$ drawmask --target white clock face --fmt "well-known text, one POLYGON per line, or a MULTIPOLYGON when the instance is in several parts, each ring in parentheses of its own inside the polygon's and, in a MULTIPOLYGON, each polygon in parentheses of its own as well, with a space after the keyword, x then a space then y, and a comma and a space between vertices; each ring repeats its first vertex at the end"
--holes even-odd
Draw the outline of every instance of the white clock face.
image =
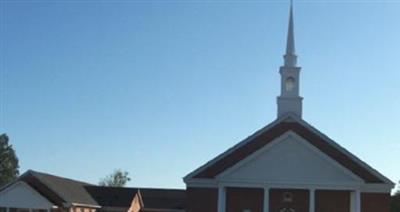
POLYGON ((286 77, 285 83, 285 87, 286 91, 292 91, 294 89, 295 85, 295 79, 292 77, 288 77, 287 79, 286 77))

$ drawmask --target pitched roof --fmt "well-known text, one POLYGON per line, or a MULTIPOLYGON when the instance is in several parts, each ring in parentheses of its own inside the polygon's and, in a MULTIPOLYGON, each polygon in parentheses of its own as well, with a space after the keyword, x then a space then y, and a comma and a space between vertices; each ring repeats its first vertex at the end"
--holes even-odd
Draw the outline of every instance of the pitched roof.
POLYGON ((27 183, 48 199, 55 204, 59 205, 68 204, 82 204, 97 207, 95 206, 99 206, 95 200, 91 197, 84 187, 92 184, 61 177, 35 171, 29 170, 18 179, 27 183))
POLYGON ((115 187, 93 186, 85 186, 85 187, 87 191, 95 200, 98 204, 104 207, 124 207, 129 208, 131 204, 133 199, 138 192, 138 188, 131 188, 115 187))
POLYGON ((78 204, 96 207, 114 207, 129 208, 135 196, 140 195, 142 202, 144 206, 143 211, 160 211, 164 212, 177 211, 182 211, 185 207, 185 190, 177 189, 134 188, 97 186, 87 183, 31 170, 28 170, 15 181, 0 189, 1 191, 9 187, 19 181, 22 181, 26 183, 51 202, 58 206, 63 206, 71 204, 78 204))
POLYGON ((303 120, 290 115, 277 120, 260 130, 241 142, 215 158, 203 166, 186 176, 185 179, 194 178, 201 178, 210 179, 215 177, 224 171, 258 150, 286 132, 288 131, 292 131, 300 136, 324 153, 361 178, 367 183, 392 183, 392 182, 366 164, 339 145, 320 132, 303 120))
POLYGON ((141 196, 143 201, 144 207, 144 209, 160 209, 177 210, 184 209, 185 207, 186 192, 185 190, 175 189, 165 189, 143 188, 139 188, 141 196))
POLYGON ((129 208, 135 195, 140 195, 143 205, 144 205, 142 210, 173 211, 185 208, 185 190, 173 189, 165 189, 143 188, 135 188, 113 187, 89 186, 84 186, 88 192, 98 203, 100 205, 104 207, 122 207, 129 208))

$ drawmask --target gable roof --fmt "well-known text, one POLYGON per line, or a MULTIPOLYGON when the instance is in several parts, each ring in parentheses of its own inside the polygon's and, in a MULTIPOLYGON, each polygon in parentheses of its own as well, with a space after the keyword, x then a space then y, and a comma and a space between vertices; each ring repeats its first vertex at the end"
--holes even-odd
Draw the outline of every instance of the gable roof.
POLYGON ((112 187, 97 186, 88 183, 70 179, 36 171, 28 170, 15 181, 0 189, 0 192, 20 182, 26 183, 41 195, 54 204, 61 207, 75 205, 82 205, 99 208, 102 207, 112 207, 129 208, 135 196, 139 194, 143 205, 143 211, 161 211, 165 212, 174 211, 180 211, 184 210, 185 206, 186 191, 181 189, 166 189, 144 188, 112 187))
POLYGON ((237 163, 255 152, 286 132, 291 131, 302 137, 305 140, 325 154, 361 178, 367 183, 380 183, 393 184, 391 181, 378 172, 356 157, 303 120, 291 114, 290 114, 278 119, 255 133, 236 145, 226 151, 185 177, 185 181, 192 178, 212 179, 237 163))
POLYGON ((68 205, 77 204, 85 205, 95 207, 100 207, 97 203, 89 194, 85 189, 84 186, 92 185, 87 183, 52 175, 31 170, 29 170, 17 180, 25 182, 36 190, 42 195, 49 199, 53 203, 60 206, 68 205))
POLYGON ((165 189, 143 188, 134 188, 112 187, 90 186, 84 186, 88 192, 98 203, 100 205, 104 207, 119 207, 130 208, 132 201, 136 195, 140 195, 142 201, 143 207, 142 211, 156 210, 159 211, 173 211, 180 210, 185 208, 185 190, 175 189, 165 189))
POLYGON ((0 204, 2 207, 4 203, 7 206, 12 207, 29 208, 34 206, 41 205, 49 208, 54 206, 54 203, 50 202, 47 198, 43 196, 39 193, 33 188, 26 183, 22 181, 18 181, 8 185, 2 189, 0 189, 0 204), (28 199, 31 201, 27 202, 23 201, 22 202, 18 201, 14 201, 17 195, 17 197, 24 200, 28 199))
POLYGON ((85 188, 90 195, 94 198, 97 203, 103 207, 124 207, 129 208, 134 198, 138 193, 138 189, 136 188, 111 187, 99 186, 85 186, 85 188))
POLYGON ((226 170, 217 176, 217 180, 236 182, 244 181, 245 182, 267 182, 277 184, 282 183, 286 185, 292 184, 297 185, 311 183, 309 184, 331 186, 334 184, 338 186, 342 185, 360 185, 365 182, 360 178, 350 171, 342 166, 292 131, 288 131, 257 151, 226 170))
POLYGON ((145 210, 154 209, 162 209, 165 211, 172 211, 181 210, 185 209, 186 191, 185 190, 177 189, 164 189, 144 188, 140 188, 140 194, 142 198, 145 210))

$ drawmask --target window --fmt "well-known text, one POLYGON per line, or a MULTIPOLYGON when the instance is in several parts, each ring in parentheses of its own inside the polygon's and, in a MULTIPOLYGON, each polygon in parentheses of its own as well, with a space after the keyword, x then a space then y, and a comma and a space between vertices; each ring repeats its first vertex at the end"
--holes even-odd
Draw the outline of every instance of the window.
POLYGON ((294 89, 295 85, 295 79, 292 77, 288 77, 287 79, 286 77, 285 86, 286 91, 292 91, 294 89))

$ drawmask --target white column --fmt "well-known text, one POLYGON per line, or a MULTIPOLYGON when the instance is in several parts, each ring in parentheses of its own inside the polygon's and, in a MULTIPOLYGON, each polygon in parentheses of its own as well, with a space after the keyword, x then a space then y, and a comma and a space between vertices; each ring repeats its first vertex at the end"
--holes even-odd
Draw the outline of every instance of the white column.
POLYGON ((350 212, 355 212, 355 192, 351 191, 353 192, 350 192, 350 212))
POLYGON ((263 208, 263 212, 269 212, 269 204, 270 206, 269 201, 270 203, 269 198, 269 192, 270 188, 269 187, 265 187, 264 190, 264 201, 263 208))
POLYGON ((356 212, 361 212, 361 194, 359 190, 356 190, 355 193, 355 208, 356 206, 355 211, 356 212))
POLYGON ((315 212, 315 189, 310 189, 309 192, 309 212, 315 212))
POLYGON ((225 212, 226 196, 225 198, 226 194, 226 188, 222 186, 219 186, 218 191, 218 212, 225 212))
POLYGON ((350 196, 351 200, 351 210, 349 211, 354 212, 361 212, 361 194, 359 190, 354 190, 356 191, 352 191, 350 196))

